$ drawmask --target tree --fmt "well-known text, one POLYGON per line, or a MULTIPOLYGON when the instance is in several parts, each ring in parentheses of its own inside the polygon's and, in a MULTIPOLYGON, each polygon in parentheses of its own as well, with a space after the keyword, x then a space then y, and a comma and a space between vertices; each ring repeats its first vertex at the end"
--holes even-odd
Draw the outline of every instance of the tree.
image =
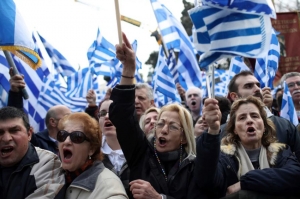
POLYGON ((145 64, 150 65, 152 65, 153 68, 155 68, 158 57, 158 51, 153 51, 150 55, 148 59, 145 63, 145 64))

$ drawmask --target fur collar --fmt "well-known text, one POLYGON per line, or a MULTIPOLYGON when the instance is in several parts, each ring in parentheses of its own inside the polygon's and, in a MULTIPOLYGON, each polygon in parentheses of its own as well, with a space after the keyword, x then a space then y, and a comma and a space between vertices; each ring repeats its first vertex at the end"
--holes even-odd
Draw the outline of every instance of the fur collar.
MULTIPOLYGON (((278 153, 286 147, 286 145, 282 143, 271 143, 267 149, 267 156, 269 164, 273 166, 276 164, 276 160, 278 153)), ((230 144, 228 145, 222 145, 221 147, 221 151, 226 154, 229 155, 235 155, 237 148, 235 144, 230 144)))

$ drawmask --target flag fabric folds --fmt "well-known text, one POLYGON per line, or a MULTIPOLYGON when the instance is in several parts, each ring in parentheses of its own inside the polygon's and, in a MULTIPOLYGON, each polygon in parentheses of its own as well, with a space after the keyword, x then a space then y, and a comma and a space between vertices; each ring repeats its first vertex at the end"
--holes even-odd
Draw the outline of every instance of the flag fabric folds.
POLYGON ((254 58, 266 56, 268 51, 271 37, 271 22, 269 17, 265 15, 248 14, 235 12, 228 10, 206 6, 202 6, 191 9, 189 12, 191 19, 195 27, 195 31, 193 33, 193 39, 195 47, 200 55, 200 67, 206 67, 215 61, 212 56, 221 58, 221 53, 228 56, 238 55, 240 56, 254 58), (218 57, 213 53, 219 53, 218 57))
POLYGON ((35 69, 41 65, 41 61, 35 49, 34 43, 31 37, 31 34, 26 25, 13 0, 4 0, 0 2, 0 50, 6 50, 16 55, 34 69, 35 69))
POLYGON ((176 76, 175 82, 181 81, 180 82, 184 89, 186 89, 191 86, 201 87, 200 70, 194 51, 194 47, 190 39, 181 23, 177 20, 167 8, 157 0, 151 0, 152 7, 157 20, 158 25, 164 42, 168 50, 173 50, 178 53, 178 59, 176 67, 171 70, 173 75, 178 71, 180 75, 178 77, 176 76))
POLYGON ((285 118, 291 122, 296 126, 297 126, 299 122, 298 121, 297 114, 294 105, 292 97, 290 93, 287 85, 285 81, 283 87, 283 92, 282 103, 280 115, 281 117, 285 118))

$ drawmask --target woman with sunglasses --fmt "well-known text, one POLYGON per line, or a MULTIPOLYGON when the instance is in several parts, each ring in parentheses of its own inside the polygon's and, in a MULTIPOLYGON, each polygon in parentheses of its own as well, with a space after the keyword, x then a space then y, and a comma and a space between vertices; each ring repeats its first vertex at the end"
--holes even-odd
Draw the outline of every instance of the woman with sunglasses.
POLYGON ((110 170, 106 169, 101 161, 103 155, 100 150, 101 146, 101 134, 98 122, 87 114, 85 113, 73 113, 66 116, 59 121, 57 137, 60 158, 62 163, 62 167, 65 171, 66 184, 64 188, 65 192, 65 198, 76 199, 93 199, 97 198, 101 199, 112 198, 124 199, 128 198, 120 179, 113 173, 110 170))
POLYGON ((108 113, 109 107, 113 100, 104 99, 100 104, 98 115, 100 128, 102 132, 102 145, 101 150, 104 155, 103 164, 107 168, 113 172, 119 177, 122 182, 127 194, 129 198, 133 198, 133 197, 129 189, 129 174, 130 174, 128 166, 122 150, 117 138, 116 129, 108 117, 108 113))
POLYGON ((109 118, 115 126, 117 130, 117 137, 125 156, 130 172, 130 189, 135 199, 158 199, 167 198, 186 199, 190 181, 191 181, 195 155, 195 141, 193 133, 193 124, 191 116, 187 109, 177 104, 168 105, 162 108, 158 116, 155 130, 154 137, 147 139, 145 134, 141 129, 135 111, 135 87, 133 78, 135 73, 135 55, 129 42, 123 33, 123 41, 126 43, 121 46, 116 44, 117 58, 123 63, 123 70, 120 84, 115 87, 112 92, 111 97, 113 101, 109 108, 109 118))

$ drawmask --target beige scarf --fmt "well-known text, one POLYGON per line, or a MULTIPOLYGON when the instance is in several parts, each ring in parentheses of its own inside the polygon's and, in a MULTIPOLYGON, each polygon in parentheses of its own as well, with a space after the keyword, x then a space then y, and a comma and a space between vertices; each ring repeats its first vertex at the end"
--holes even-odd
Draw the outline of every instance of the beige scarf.
MULTIPOLYGON (((240 177, 244 175, 249 171, 254 170, 254 168, 242 144, 239 144, 237 150, 237 157, 239 160, 240 165, 239 166, 239 171, 237 175, 237 176, 240 181, 240 177)), ((259 161, 260 169, 270 168, 267 158, 267 151, 265 147, 263 146, 261 146, 261 148, 259 156, 259 161)))

